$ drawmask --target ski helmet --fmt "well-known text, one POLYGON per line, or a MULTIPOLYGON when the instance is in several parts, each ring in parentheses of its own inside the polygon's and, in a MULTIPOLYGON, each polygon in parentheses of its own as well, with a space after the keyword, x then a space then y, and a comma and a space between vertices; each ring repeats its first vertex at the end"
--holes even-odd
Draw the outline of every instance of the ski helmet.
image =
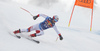
POLYGON ((53 18, 53 19, 56 23, 59 19, 57 15, 54 15, 53 18))

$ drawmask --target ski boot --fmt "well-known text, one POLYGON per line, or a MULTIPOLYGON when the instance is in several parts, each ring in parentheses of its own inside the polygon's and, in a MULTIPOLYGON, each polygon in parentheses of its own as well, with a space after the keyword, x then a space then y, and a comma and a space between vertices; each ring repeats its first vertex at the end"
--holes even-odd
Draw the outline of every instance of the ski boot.
POLYGON ((20 29, 18 30, 16 30, 13 32, 14 34, 21 33, 20 29))
POLYGON ((36 33, 32 34, 29 36, 33 37, 36 37, 36 33))

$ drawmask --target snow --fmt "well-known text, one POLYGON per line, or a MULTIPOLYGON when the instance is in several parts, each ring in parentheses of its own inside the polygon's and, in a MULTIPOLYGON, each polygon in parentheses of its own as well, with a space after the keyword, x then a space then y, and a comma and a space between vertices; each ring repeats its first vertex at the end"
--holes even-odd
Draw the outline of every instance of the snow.
MULTIPOLYGON (((64 0, 61 2, 52 3, 51 5, 48 5, 50 7, 46 7, 48 6, 46 4, 45 6, 41 5, 40 6, 29 4, 17 3, 13 1, 10 2, 10 0, 9 1, 8 3, 8 0, 2 1, 4 0, 0 0, 0 31, 1 29, 0 34, 0 51, 100 51, 100 23, 99 25, 100 20, 98 19, 100 19, 99 15, 100 17, 100 12, 99 8, 100 10, 99 4, 95 5, 94 6, 94 10, 93 25, 91 33, 90 31, 90 27, 91 13, 91 9, 84 8, 82 7, 76 6, 75 9, 72 19, 70 27, 68 27, 69 20, 74 3, 74 0, 69 1, 67 0, 67 5, 64 3, 63 2, 64 0), (37 44, 24 38, 18 39, 10 35, 9 35, 8 31, 9 32, 16 30, 20 28, 22 29, 23 28, 27 28, 32 25, 36 24, 44 20, 44 18, 40 17, 36 20, 33 20, 32 16, 28 13, 21 9, 19 8, 22 7, 30 11, 33 15, 38 15, 36 14, 42 13, 52 17, 54 15, 58 15, 60 19, 58 23, 56 23, 56 25, 58 29, 61 33, 64 39, 61 42, 58 38, 57 42, 56 40, 58 36, 55 31, 51 28, 47 30, 44 31, 44 35, 36 37, 37 38, 33 38, 40 41, 40 44, 37 44)), ((25 36, 30 34, 35 32, 33 31, 29 33, 23 33, 25 36)))

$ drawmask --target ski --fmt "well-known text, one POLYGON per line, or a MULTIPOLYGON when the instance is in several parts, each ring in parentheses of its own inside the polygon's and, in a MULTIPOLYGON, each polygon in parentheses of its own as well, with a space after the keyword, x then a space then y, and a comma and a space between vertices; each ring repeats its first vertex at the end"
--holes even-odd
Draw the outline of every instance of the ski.
POLYGON ((21 36, 15 35, 14 35, 10 32, 8 32, 10 35, 19 39, 21 38, 21 36))
POLYGON ((40 42, 40 41, 33 39, 31 38, 33 37, 29 37, 22 34, 20 34, 20 36, 26 39, 34 42, 39 44, 40 42))
POLYGON ((16 35, 16 37, 20 39, 21 37, 16 35))
POLYGON ((34 42, 39 44, 41 42, 34 39, 30 38, 26 38, 26 37, 21 35, 21 36, 19 36, 14 34, 10 32, 8 32, 10 35, 16 38, 20 39, 21 37, 22 36, 22 37, 26 39, 34 42))
POLYGON ((40 41, 33 39, 26 38, 26 39, 34 42, 39 44, 40 42, 40 41))

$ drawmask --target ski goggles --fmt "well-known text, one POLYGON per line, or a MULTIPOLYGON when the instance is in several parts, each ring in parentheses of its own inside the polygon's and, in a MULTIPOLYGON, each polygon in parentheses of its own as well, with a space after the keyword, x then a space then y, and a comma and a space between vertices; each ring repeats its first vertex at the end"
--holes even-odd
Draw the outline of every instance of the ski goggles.
POLYGON ((59 20, 55 19, 53 20, 56 22, 59 20))

